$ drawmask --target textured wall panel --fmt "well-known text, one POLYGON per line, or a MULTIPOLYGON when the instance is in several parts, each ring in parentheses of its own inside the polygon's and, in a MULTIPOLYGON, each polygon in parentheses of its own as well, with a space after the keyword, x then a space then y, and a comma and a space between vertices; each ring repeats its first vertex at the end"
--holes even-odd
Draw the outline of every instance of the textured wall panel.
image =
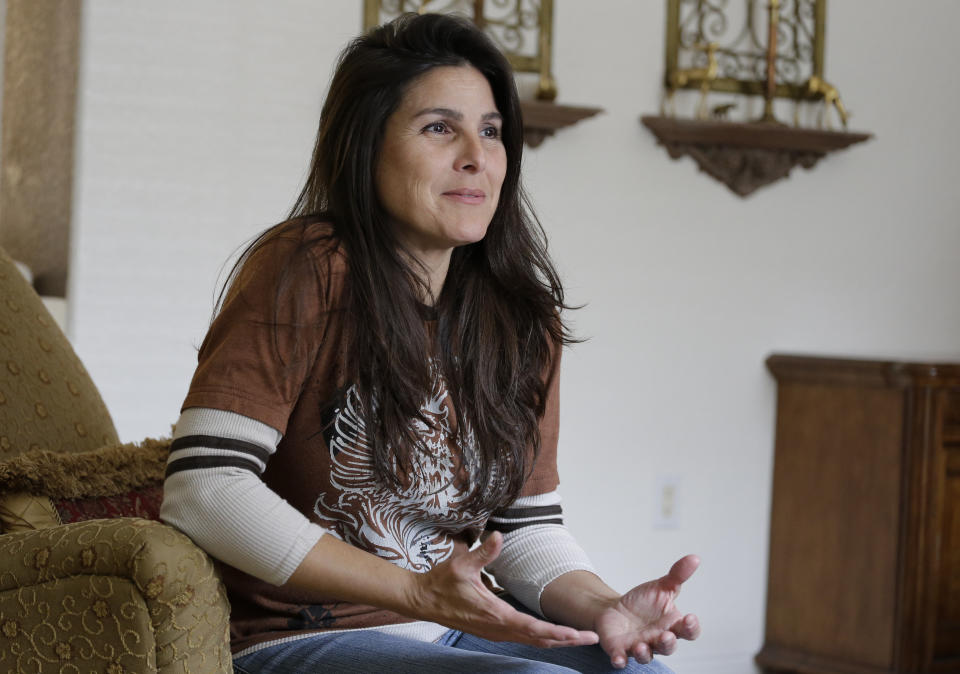
POLYGON ((15 258, 27 263, 34 273, 36 287, 43 294, 63 297, 66 291, 71 211, 80 9, 80 0, 7 0, 5 36, 2 125, 2 168, 0 172, 0 244, 15 258))

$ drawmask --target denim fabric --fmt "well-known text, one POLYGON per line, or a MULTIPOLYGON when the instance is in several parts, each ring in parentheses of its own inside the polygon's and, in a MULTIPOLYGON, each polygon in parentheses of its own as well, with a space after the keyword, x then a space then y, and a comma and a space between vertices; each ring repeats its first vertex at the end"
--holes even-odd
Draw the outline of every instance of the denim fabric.
POLYGON ((612 669, 607 655, 597 646, 545 649, 508 642, 492 642, 451 629, 436 643, 424 642, 368 630, 330 634, 322 634, 268 647, 234 660, 235 674, 367 674, 386 671, 392 674, 444 674, 522 672, 530 674, 589 673, 670 674, 671 670, 656 660, 646 666, 631 660, 625 670, 612 669))

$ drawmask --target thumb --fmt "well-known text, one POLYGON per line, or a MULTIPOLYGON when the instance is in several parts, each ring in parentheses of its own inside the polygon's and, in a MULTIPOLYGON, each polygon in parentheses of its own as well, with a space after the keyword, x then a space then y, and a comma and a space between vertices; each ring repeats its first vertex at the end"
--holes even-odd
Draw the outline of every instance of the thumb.
POLYGON ((676 562, 664 578, 667 585, 676 592, 679 592, 680 586, 690 578, 699 566, 700 560, 696 555, 687 555, 676 562))
POLYGON ((499 555, 502 549, 503 541, 502 533, 496 532, 492 532, 480 545, 470 552, 470 559, 477 570, 481 569, 494 561, 499 555))

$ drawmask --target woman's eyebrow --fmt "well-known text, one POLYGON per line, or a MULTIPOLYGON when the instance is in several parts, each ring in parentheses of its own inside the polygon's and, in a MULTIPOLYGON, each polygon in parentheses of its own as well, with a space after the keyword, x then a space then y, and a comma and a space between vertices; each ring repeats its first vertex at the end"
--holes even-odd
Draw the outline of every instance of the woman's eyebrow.
MULTIPOLYGON (((437 115, 460 121, 464 119, 463 113, 453 109, 441 107, 435 107, 431 108, 426 108, 419 111, 413 116, 416 118, 426 115, 437 115)), ((497 120, 502 121, 502 116, 499 112, 493 111, 484 114, 481 118, 482 121, 497 120)))
POLYGON ((460 121, 464 118, 461 112, 449 108, 439 107, 434 107, 432 108, 426 108, 421 110, 414 115, 415 118, 426 115, 437 115, 446 117, 460 121))

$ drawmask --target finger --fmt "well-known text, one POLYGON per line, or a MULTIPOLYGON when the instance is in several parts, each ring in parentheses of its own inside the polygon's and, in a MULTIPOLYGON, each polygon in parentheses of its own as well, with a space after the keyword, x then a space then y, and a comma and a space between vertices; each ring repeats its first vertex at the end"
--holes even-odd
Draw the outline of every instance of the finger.
POLYGON ((641 664, 648 664, 652 659, 652 653, 648 644, 644 642, 639 642, 632 650, 633 657, 641 664))
MULTIPOLYGON (((584 646, 588 646, 595 645, 598 641, 597 637, 585 636, 590 633, 582 633, 584 635, 575 640, 562 640, 538 639, 534 645, 543 648, 550 648, 584 646)), ((516 638, 510 638, 509 641, 516 641, 516 638)))
POLYGON ((518 611, 510 604, 491 593, 489 596, 492 601, 487 608, 493 621, 468 630, 491 640, 500 641, 513 641, 546 648, 565 646, 576 646, 593 645, 599 643, 599 636, 595 631, 578 630, 572 627, 557 624, 537 618, 529 614, 518 611))
POLYGON ((467 554, 470 565, 478 571, 494 561, 499 555, 502 549, 503 538, 501 533, 494 531, 478 546, 467 554))
POLYGON ((618 647, 617 649, 612 652, 607 652, 610 657, 612 666, 616 669, 622 669, 626 667, 628 657, 626 653, 623 649, 618 647))
POLYGON ((668 628, 679 638, 689 640, 694 640, 700 636, 701 629, 699 621, 696 615, 692 614, 688 614, 668 628))
MULTIPOLYGON (((537 628, 527 632, 528 636, 537 642, 537 644, 546 647, 569 646, 585 646, 597 644, 600 638, 594 632, 571 630, 573 631, 537 628)), ((512 631, 508 639, 513 640, 514 636, 517 633, 512 631)))
POLYGON ((580 646, 593 645, 598 643, 599 639, 596 634, 588 631, 568 633, 537 629, 525 632, 511 631, 507 633, 507 640, 515 640, 516 634, 523 634, 529 639, 548 646, 548 647, 559 646, 580 646))
POLYGON ((680 586, 689 579, 696 570, 700 564, 700 559, 695 555, 687 555, 679 560, 673 565, 668 573, 662 580, 667 584, 669 588, 675 592, 679 592, 680 586))
POLYGON ((660 636, 652 649, 653 653, 664 655, 669 655, 673 653, 677 646, 677 638, 670 630, 665 630, 660 636))
POLYGON ((510 617, 506 626, 510 627, 509 623, 514 624, 510 634, 523 634, 532 639, 545 644, 549 642, 551 646, 566 645, 591 645, 599 642, 599 636, 593 631, 581 631, 574 628, 543 621, 526 614, 514 611, 515 615, 510 617))

